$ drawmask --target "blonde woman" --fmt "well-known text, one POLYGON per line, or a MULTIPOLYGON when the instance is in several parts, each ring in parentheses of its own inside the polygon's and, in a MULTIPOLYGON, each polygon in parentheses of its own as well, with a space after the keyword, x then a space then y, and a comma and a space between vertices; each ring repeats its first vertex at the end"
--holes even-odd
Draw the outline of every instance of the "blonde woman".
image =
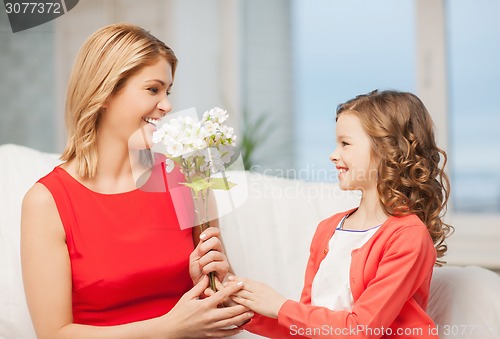
MULTIPOLYGON (((244 306, 217 308, 224 298, 240 289, 224 290, 205 298, 204 292, 208 285, 207 273, 214 271, 222 281, 229 267, 215 228, 209 228, 200 235, 191 229, 181 230, 168 190, 153 192, 137 188, 133 173, 139 160, 131 148, 144 149, 150 145, 155 122, 172 110, 168 95, 172 86, 177 60, 172 50, 148 32, 134 25, 114 24, 103 28, 92 34, 81 48, 73 68, 67 91, 66 116, 68 131, 68 142, 62 157, 63 163, 35 184, 24 197, 22 213, 21 252, 26 296, 35 331, 39 338, 194 338, 233 335, 240 331, 237 327, 253 316, 244 306)), ((164 172, 150 174, 163 178, 164 172)))

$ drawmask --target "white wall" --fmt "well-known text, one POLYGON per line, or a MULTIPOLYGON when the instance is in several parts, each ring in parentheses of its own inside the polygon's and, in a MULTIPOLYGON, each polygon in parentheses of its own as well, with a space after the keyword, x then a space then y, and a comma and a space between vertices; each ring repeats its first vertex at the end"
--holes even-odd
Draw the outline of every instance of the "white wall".
POLYGON ((0 13, 0 144, 9 143, 23 144, 40 150, 51 151, 55 148, 56 140, 53 133, 45 126, 52 126, 56 123, 53 113, 53 107, 55 102, 54 75, 54 24, 50 23, 17 33, 12 33, 7 14, 2 8, 0 13))
POLYGON ((265 114, 268 118, 267 123, 273 126, 272 133, 260 150, 256 152, 256 159, 260 165, 259 171, 264 171, 268 169, 284 169, 293 168, 293 90, 291 32, 291 3, 287 0, 253 0, 244 2, 244 16, 242 40, 243 62, 243 107, 252 119, 265 114))
MULTIPOLYGON (((24 32, 12 34, 5 11, 0 13, 0 143, 16 143, 51 152, 61 152, 65 143, 63 110, 66 84, 75 55, 86 38, 98 28, 114 22, 127 21, 143 26, 171 46, 179 57, 180 61, 172 97, 175 110, 193 106, 202 111, 216 105, 226 108, 232 115, 231 125, 238 126, 243 108, 253 117, 261 115, 269 116, 275 127, 271 137, 257 154, 262 169, 293 168, 293 123, 290 18, 290 2, 286 0, 145 0, 86 0, 80 2, 74 9, 54 21, 24 32)), ((418 93, 435 117, 440 145, 448 145, 446 61, 443 6, 444 0, 416 0, 418 93)), ((447 219, 456 227, 456 234, 449 239, 450 250, 447 259, 452 264, 478 264, 493 268, 500 268, 500 217, 496 215, 468 215, 456 214, 451 210, 447 219)))
POLYGON ((275 126, 272 137, 256 155, 262 168, 292 168, 292 139, 293 127, 291 101, 292 91, 290 35, 290 3, 286 0, 265 1, 221 0, 147 0, 143 1, 127 0, 86 0, 80 2, 71 11, 51 22, 25 32, 13 34, 10 30, 6 14, 2 12, 0 18, 1 60, 2 76, 0 99, 4 106, 1 118, 2 134, 1 143, 15 143, 53 152, 61 152, 65 146, 64 107, 66 87, 72 65, 79 48, 90 34, 102 26, 117 22, 129 22, 144 27, 172 47, 180 60, 171 97, 175 111, 195 106, 199 113, 216 106, 227 109, 230 114, 230 124, 241 134, 241 112, 245 109, 254 118, 260 115, 268 115, 275 126), (9 83, 9 74, 13 74, 14 82, 9 83))
MULTIPOLYGON (((445 0, 415 0, 416 10, 417 38, 417 93, 433 115, 433 119, 435 123, 439 145, 447 151, 449 143, 448 139, 450 127, 448 116, 448 76, 446 71, 448 68, 446 50, 447 43, 445 28, 445 0)), ((498 270, 500 269, 500 214, 472 214, 456 213, 450 201, 445 220, 455 228, 455 232, 447 241, 449 249, 445 258, 448 263, 458 265, 479 265, 498 270)), ((470 161, 472 167, 474 161, 470 161)))

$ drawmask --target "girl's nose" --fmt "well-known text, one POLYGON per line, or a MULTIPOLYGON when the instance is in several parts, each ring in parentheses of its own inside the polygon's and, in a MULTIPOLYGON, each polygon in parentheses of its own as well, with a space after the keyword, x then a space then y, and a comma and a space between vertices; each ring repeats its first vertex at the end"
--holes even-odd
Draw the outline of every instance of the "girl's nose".
POLYGON ((334 150, 330 155, 329 157, 330 161, 335 162, 337 162, 339 159, 339 157, 337 153, 336 154, 336 150, 334 150))

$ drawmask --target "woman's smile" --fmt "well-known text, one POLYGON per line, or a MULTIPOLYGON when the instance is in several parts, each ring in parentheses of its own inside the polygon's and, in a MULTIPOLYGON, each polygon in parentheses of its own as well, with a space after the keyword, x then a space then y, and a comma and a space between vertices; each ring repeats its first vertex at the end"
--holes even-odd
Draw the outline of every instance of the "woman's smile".
POLYGON ((156 127, 158 124, 160 120, 160 118, 143 117, 143 118, 141 119, 147 123, 154 125, 156 127))

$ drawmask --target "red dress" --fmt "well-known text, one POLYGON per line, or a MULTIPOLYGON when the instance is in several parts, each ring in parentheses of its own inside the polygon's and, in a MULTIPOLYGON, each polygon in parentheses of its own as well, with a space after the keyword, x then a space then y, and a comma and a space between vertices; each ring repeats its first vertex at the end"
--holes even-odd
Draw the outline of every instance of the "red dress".
MULTIPOLYGON (((184 230, 180 229, 171 197, 166 188, 160 192, 148 192, 138 189, 129 192, 114 194, 103 194, 95 192, 84 186, 63 169, 57 166, 53 171, 38 181, 49 189, 55 201, 66 235, 66 242, 71 262, 73 319, 74 323, 92 325, 116 325, 158 317, 168 312, 186 291, 192 287, 192 281, 188 272, 189 256, 194 248, 191 228, 184 230)), ((156 172, 164 179, 163 170, 156 172)))

